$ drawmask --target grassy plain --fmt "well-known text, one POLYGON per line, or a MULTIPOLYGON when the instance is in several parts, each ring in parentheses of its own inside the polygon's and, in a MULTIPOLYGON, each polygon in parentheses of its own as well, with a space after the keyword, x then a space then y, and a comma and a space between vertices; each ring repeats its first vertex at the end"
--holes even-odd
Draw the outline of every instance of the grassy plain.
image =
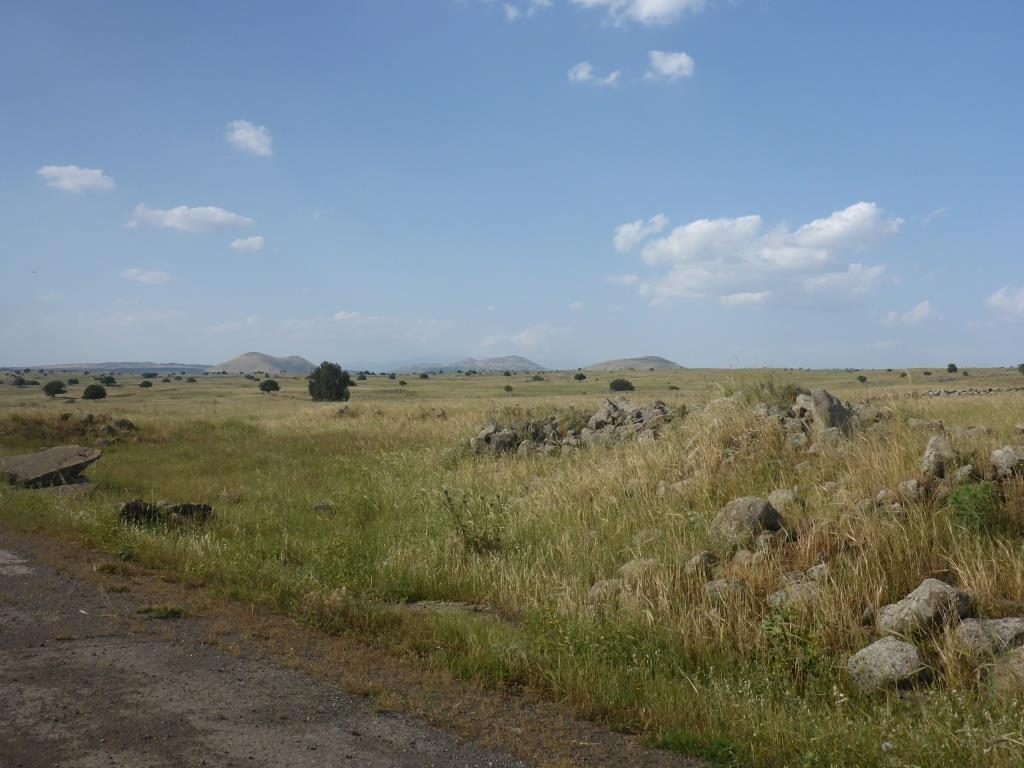
MULTIPOLYGON (((628 371, 637 403, 657 398, 692 412, 668 426, 659 442, 583 449, 557 457, 473 456, 467 440, 489 422, 598 408, 613 374, 601 373, 575 383, 570 372, 512 376, 406 376, 407 387, 380 376, 358 384, 348 405, 311 403, 300 378, 277 377, 283 391, 267 396, 242 377, 208 376, 138 388, 138 377, 122 377, 103 402, 46 398, 39 389, 0 385, 0 454, 18 453, 53 444, 89 413, 133 420, 138 436, 112 444, 88 474, 97 488, 86 497, 0 489, 0 519, 10 525, 54 530, 253 605, 281 611, 329 632, 353 632, 491 686, 527 686, 574 705, 581 714, 642 735, 664 747, 731 765, 1017 766, 1024 762, 1023 703, 989 696, 982 675, 939 639, 929 660, 940 673, 932 686, 900 695, 858 696, 845 679, 846 658, 872 639, 860 620, 863 609, 898 600, 928 575, 942 574, 976 596, 983 616, 1024 615, 1024 488, 1010 482, 990 525, 970 525, 952 508, 922 502, 899 519, 861 508, 860 501, 913 476, 928 434, 908 428, 906 417, 940 418, 948 425, 986 425, 992 434, 953 445, 984 469, 991 449, 1015 441, 1015 424, 1024 420, 1024 392, 965 398, 916 397, 926 389, 1024 385, 1016 370, 972 370, 970 376, 876 371, 628 371), (754 595, 716 606, 681 570, 689 556, 707 547, 708 520, 731 498, 795 486, 806 505, 788 522, 802 531, 799 540, 755 566, 727 565, 724 573, 747 581, 754 595), (846 451, 830 450, 810 459, 785 451, 781 429, 752 415, 752 392, 767 396, 793 383, 892 408, 894 416, 880 433, 855 435, 846 451), (136 497, 212 503, 217 515, 206 527, 158 529, 120 525, 116 513, 119 502, 136 497), (764 600, 785 572, 828 560, 832 574, 822 606, 810 612, 770 611, 764 600), (589 587, 635 558, 655 558, 661 567, 632 587, 632 599, 620 608, 594 611, 585 601, 589 587), (493 538, 496 547, 481 553, 468 546, 444 501, 445 490, 464 502, 461 521, 493 538), (419 600, 486 605, 487 611, 409 610, 419 600), (658 485, 686 479, 684 492, 658 495, 658 485)), ((92 377, 81 376, 68 395, 77 396, 92 377)))

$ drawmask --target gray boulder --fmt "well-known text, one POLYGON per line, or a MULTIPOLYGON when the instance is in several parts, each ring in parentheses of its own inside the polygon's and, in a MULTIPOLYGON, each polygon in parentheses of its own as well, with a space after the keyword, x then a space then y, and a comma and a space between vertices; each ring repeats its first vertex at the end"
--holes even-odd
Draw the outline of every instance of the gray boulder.
POLYGON ((706 582, 710 580, 719 561, 718 557, 713 552, 707 551, 702 551, 691 558, 687 561, 684 567, 684 572, 686 576, 703 579, 706 582))
POLYGON ((837 429, 844 434, 848 434, 852 425, 853 415, 853 410, 845 405, 827 391, 823 389, 818 389, 811 392, 812 408, 815 428, 822 432, 832 429, 837 429))
POLYGON ((716 579, 705 584, 705 592, 712 599, 718 601, 725 601, 745 598, 750 594, 749 589, 743 582, 737 580, 727 579, 716 579))
POLYGON ((768 601, 769 605, 774 608, 802 609, 814 607, 818 603, 820 596, 820 587, 817 582, 810 580, 803 580, 799 581, 786 583, 781 589, 769 596, 768 601))
POLYGON ((711 539, 718 547, 727 549, 736 548, 751 548, 759 534, 765 531, 777 531, 783 527, 783 518, 767 499, 753 496, 739 498, 729 502, 715 517, 711 523, 709 533, 711 539))
POLYGON ((587 604, 593 606, 603 606, 616 601, 623 588, 623 583, 621 579, 613 578, 615 579, 605 579, 595 582, 589 589, 587 595, 587 604))
POLYGON ((801 501, 794 490, 786 488, 773 490, 767 497, 769 503, 783 516, 795 513, 799 510, 802 505, 801 501))
POLYGON ((1019 445, 1017 446, 1004 446, 1003 448, 994 450, 991 455, 991 460, 998 478, 1009 478, 1024 471, 1024 446, 1019 445))
POLYGON ((953 630, 953 638, 958 647, 969 655, 980 658, 1003 654, 1015 647, 1024 645, 1024 618, 1003 618, 1001 619, 965 619, 953 630))
POLYGON ((920 679, 927 669, 923 659, 915 646, 892 637, 886 637, 875 642, 856 653, 848 662, 848 673, 853 684, 861 691, 867 692, 896 687, 904 687, 920 679))
POLYGON ((921 471, 927 479, 940 479, 944 477, 948 469, 952 467, 957 458, 948 440, 942 434, 930 437, 920 463, 921 471))
POLYGON ((973 602, 967 594, 940 580, 928 578, 904 598, 896 603, 881 607, 878 612, 877 624, 880 634, 889 635, 910 636, 940 627, 947 623, 954 623, 960 619, 970 617, 973 612, 973 602))
POLYGON ((626 586, 633 586, 658 574, 661 568, 660 564, 657 560, 649 558, 643 559, 635 559, 627 562, 618 568, 618 574, 622 582, 626 586))
POLYGON ((1024 695, 1024 646, 1016 648, 997 659, 991 668, 989 680, 992 691, 998 699, 1009 700, 1024 695))
POLYGON ((910 479, 901 482, 899 485, 899 496, 904 500, 910 502, 919 502, 924 500, 926 496, 926 489, 917 479, 910 479))
POLYGON ((80 482, 80 475, 86 468, 99 459, 102 454, 101 450, 73 445, 65 445, 52 448, 25 455, 0 457, 0 477, 6 476, 12 484, 34 488, 70 484, 80 482))

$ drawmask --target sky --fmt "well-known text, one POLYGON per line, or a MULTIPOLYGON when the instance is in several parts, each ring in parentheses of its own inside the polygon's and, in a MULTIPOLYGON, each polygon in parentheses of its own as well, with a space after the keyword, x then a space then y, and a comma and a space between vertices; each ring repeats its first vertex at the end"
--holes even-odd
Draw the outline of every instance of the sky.
POLYGON ((0 366, 139 360, 214 364, 247 351, 339 361, 353 369, 518 353, 549 367, 572 368, 610 358, 658 354, 690 367, 868 367, 1009 365, 1024 359, 1024 76, 1019 49, 1024 3, 1004 1, 621 0, 351 0, 343 2, 33 2, 0 4, 0 366))

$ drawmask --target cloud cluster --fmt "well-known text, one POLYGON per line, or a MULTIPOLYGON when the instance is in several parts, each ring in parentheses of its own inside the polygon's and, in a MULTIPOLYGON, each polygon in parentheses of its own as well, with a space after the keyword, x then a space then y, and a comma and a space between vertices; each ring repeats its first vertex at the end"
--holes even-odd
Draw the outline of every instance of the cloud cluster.
MULTIPOLYGON (((675 228, 663 237, 647 241, 640 253, 642 261, 649 266, 666 270, 660 277, 640 285, 641 293, 659 301, 674 297, 698 297, 716 294, 725 306, 740 306, 764 302, 771 284, 796 278, 805 292, 863 294, 878 286, 886 267, 851 263, 838 270, 822 271, 835 262, 840 254, 868 246, 899 232, 903 223, 901 219, 888 217, 874 202, 859 202, 824 218, 814 220, 794 230, 782 225, 766 231, 759 214, 733 218, 699 219, 675 228)), ((655 217, 647 222, 637 221, 616 227, 613 243, 619 251, 630 251, 667 224, 667 219, 655 217)))
POLYGON ((265 242, 265 238, 259 234, 251 237, 237 238, 232 241, 229 247, 233 250, 238 251, 259 251, 263 249, 265 242))
POLYGON ((898 324, 909 325, 917 325, 924 322, 936 314, 935 309, 930 301, 926 300, 919 303, 902 313, 894 310, 887 313, 883 318, 883 323, 887 325, 894 325, 898 324))
POLYGON ((38 169, 35 173, 45 180, 48 186, 74 193, 78 193, 86 191, 109 191, 115 188, 115 181, 100 169, 82 168, 76 165, 47 165, 38 169))
POLYGON ((241 151, 253 155, 266 157, 273 155, 272 138, 266 126, 257 126, 246 120, 235 120, 228 123, 225 136, 228 142, 241 151))
POLYGON ((539 12, 547 9, 552 6, 552 0, 527 0, 524 4, 518 5, 504 2, 502 6, 506 21, 510 22, 514 22, 524 18, 531 18, 539 12))
POLYGON ((583 61, 572 66, 568 71, 568 79, 570 83, 577 84, 588 84, 601 87, 610 87, 616 85, 620 77, 620 71, 616 70, 603 77, 597 75, 593 67, 589 62, 583 61))
POLYGON ((1009 315, 1024 317, 1024 287, 1015 289, 1009 286, 1004 286, 986 298, 984 303, 989 307, 1009 315))
POLYGON ((611 22, 616 25, 629 21, 651 26, 672 24, 689 14, 695 14, 707 9, 708 0, 572 0, 572 4, 587 8, 598 8, 605 9, 611 22))
POLYGON ((243 227, 254 223, 252 219, 217 207, 209 206, 196 207, 180 206, 170 209, 160 209, 150 208, 143 204, 135 206, 129 226, 137 227, 144 225, 173 229, 185 232, 202 232, 217 229, 243 227))

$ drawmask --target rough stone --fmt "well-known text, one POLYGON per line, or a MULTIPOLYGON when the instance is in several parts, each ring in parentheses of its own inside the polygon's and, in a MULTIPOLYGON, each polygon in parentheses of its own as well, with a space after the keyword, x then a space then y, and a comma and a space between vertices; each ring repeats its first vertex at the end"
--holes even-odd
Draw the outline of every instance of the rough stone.
POLYGON ((989 680, 992 691, 998 699, 1008 700, 1024 694, 1024 645, 1014 649, 997 659, 991 668, 989 680))
POLYGON ((812 580, 804 580, 793 583, 789 583, 768 597, 768 604, 774 608, 786 608, 797 609, 815 607, 820 597, 820 585, 812 580))
POLYGON ((813 581, 821 583, 827 580, 829 575, 829 566, 824 563, 819 563, 807 569, 805 576, 813 581))
POLYGON ((903 687, 913 683, 922 677, 926 669, 923 659, 915 646, 892 637, 886 637, 875 642, 856 653, 848 662, 848 673, 855 686, 863 692, 869 692, 886 688, 903 687))
POLYGON ((1011 477, 1024 471, 1024 446, 1020 445, 1014 446, 1008 446, 992 451, 991 460, 998 478, 1003 479, 1011 477))
POLYGON ((589 589, 587 595, 587 604, 594 606, 605 605, 617 599, 623 587, 623 583, 621 579, 614 578, 600 580, 594 583, 589 589))
POLYGON ((797 512, 802 505, 800 500, 796 493, 793 489, 775 489, 767 497, 768 501, 783 517, 797 512))
POLYGON ((1001 619, 965 619, 953 630, 953 638, 959 648, 969 655, 979 658, 1000 655, 1018 646, 1024 645, 1024 618, 1003 618, 1001 619))
POLYGON ((899 483, 899 496, 904 500, 910 502, 919 502, 925 499, 926 495, 926 488, 916 479, 909 479, 899 483))
POLYGON ((853 411, 824 389, 818 389, 811 392, 812 408, 815 428, 822 432, 834 428, 845 434, 849 433, 853 417, 853 411))
POLYGON ((633 586, 656 575, 661 569, 660 563, 657 560, 649 558, 635 559, 627 562, 618 568, 618 574, 623 584, 627 586, 633 586))
POLYGON ((691 558, 687 561, 684 567, 684 571, 685 575, 702 579, 706 582, 711 579, 719 562, 717 555, 710 551, 702 551, 691 558))
POLYGON ((31 454, 6 457, 0 458, 0 476, 6 475, 11 483, 26 487, 42 487, 67 484, 78 482, 80 474, 89 466, 100 458, 102 452, 97 449, 73 445, 67 445, 48 449, 31 454))
POLYGON ((921 470, 926 478, 942 479, 948 470, 955 461, 956 456, 948 440, 942 434, 930 437, 920 463, 921 470))
POLYGON ((759 497, 742 497, 729 502, 712 520, 709 533, 711 538, 718 546, 726 548, 744 548, 752 546, 757 536, 764 531, 776 531, 783 527, 783 518, 767 499, 759 497))
POLYGON ((726 601, 732 599, 737 599, 744 598, 749 595, 749 588, 741 581, 729 579, 716 579, 705 584, 705 592, 711 598, 715 600, 726 601))
POLYGON ((973 611, 973 602, 967 594, 944 582, 929 577, 904 598, 898 602, 881 607, 878 612, 877 623, 880 634, 909 636, 930 630, 972 615, 973 611))

